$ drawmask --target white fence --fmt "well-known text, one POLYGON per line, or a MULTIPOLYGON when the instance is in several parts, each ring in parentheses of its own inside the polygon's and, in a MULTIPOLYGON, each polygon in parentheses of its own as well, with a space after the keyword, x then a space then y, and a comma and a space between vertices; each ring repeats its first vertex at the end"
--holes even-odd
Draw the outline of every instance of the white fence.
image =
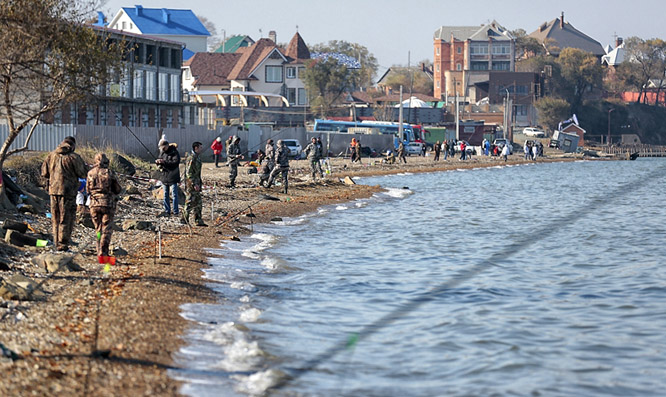
MULTIPOLYGON (((53 151, 66 136, 76 136, 76 130, 74 125, 61 125, 39 124, 36 128, 28 144, 27 150, 34 151, 53 151)), ((23 147, 25 145, 25 141, 32 126, 29 125, 21 131, 10 147, 11 150, 23 147)), ((5 141, 9 134, 9 127, 6 125, 0 125, 0 143, 5 141)))

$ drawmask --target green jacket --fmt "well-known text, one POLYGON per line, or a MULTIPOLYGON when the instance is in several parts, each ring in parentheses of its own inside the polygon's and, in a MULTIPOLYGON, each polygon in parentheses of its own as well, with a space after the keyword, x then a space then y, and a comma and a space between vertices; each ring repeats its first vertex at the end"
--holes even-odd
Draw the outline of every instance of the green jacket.
POLYGON ((186 187, 188 188, 192 188, 196 186, 201 187, 202 183, 201 175, 202 163, 201 159, 199 155, 195 153, 190 153, 186 161, 185 173, 186 187))

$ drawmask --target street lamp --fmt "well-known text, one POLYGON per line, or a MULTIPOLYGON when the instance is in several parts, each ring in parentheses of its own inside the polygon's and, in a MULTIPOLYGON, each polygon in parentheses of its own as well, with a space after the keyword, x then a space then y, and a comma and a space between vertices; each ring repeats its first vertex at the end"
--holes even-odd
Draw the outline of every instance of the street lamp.
POLYGON ((510 123, 510 113, 508 109, 509 107, 509 96, 510 94, 508 88, 503 88, 506 92, 505 106, 504 107, 505 116, 504 120, 505 120, 504 126, 503 137, 505 140, 507 137, 507 133, 510 123))
POLYGON ((607 144, 610 148, 611 142, 611 123, 610 125, 611 119, 611 112, 615 110, 616 109, 612 108, 608 110, 608 127, 607 140, 607 144))

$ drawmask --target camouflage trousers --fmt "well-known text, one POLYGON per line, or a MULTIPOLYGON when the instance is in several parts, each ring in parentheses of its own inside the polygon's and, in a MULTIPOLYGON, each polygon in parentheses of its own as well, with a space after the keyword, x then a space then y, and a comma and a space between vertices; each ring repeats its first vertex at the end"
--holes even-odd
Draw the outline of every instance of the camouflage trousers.
POLYGON ((202 206, 203 206, 201 193, 193 188, 187 188, 185 192, 186 196, 186 200, 183 213, 184 220, 189 222, 189 218, 190 214, 194 215, 195 222, 199 223, 203 223, 202 214, 202 206))
POLYGON ((323 172, 320 163, 321 162, 317 159, 311 159, 309 160, 312 174, 312 178, 315 179, 317 174, 322 178, 323 178, 323 172))
POLYGON ((271 172, 270 177, 268 181, 268 187, 271 187, 274 181, 278 174, 281 174, 282 178, 283 193, 287 194, 288 190, 288 178, 289 166, 282 166, 276 165, 274 169, 271 172))
POLYGON ((235 186, 235 180, 237 176, 238 172, 238 165, 236 164, 230 164, 229 167, 230 167, 229 174, 229 185, 231 186, 235 186))
POLYGON ((52 219, 52 224, 53 242, 58 250, 62 250, 67 249, 70 242, 76 216, 76 196, 52 195, 51 194, 50 199, 52 219))
POLYGON ((108 207, 91 207, 90 210, 91 216, 97 235, 97 256, 109 256, 109 246, 111 241, 112 231, 112 223, 115 213, 115 209, 108 207))

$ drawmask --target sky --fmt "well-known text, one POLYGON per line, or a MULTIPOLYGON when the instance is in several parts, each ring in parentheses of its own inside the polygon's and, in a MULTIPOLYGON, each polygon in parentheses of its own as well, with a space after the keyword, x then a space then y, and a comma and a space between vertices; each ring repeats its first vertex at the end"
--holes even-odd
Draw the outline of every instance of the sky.
POLYGON ((441 26, 479 26, 494 20, 509 30, 523 28, 528 34, 534 31, 543 23, 557 18, 564 11, 564 19, 577 29, 600 42, 603 47, 614 42, 616 35, 625 38, 636 36, 644 39, 657 38, 666 39, 664 19, 666 15, 666 0, 557 0, 494 0, 457 1, 443 0, 254 0, 247 1, 207 0, 107 0, 101 9, 109 20, 123 7, 132 7, 136 4, 149 8, 191 9, 197 16, 203 16, 215 24, 220 38, 225 31, 227 37, 238 34, 248 35, 255 40, 268 36, 269 31, 276 30, 278 43, 287 43, 297 30, 308 45, 323 43, 333 40, 342 40, 363 45, 378 59, 379 73, 394 65, 414 65, 426 59, 433 60, 433 33, 441 26))

